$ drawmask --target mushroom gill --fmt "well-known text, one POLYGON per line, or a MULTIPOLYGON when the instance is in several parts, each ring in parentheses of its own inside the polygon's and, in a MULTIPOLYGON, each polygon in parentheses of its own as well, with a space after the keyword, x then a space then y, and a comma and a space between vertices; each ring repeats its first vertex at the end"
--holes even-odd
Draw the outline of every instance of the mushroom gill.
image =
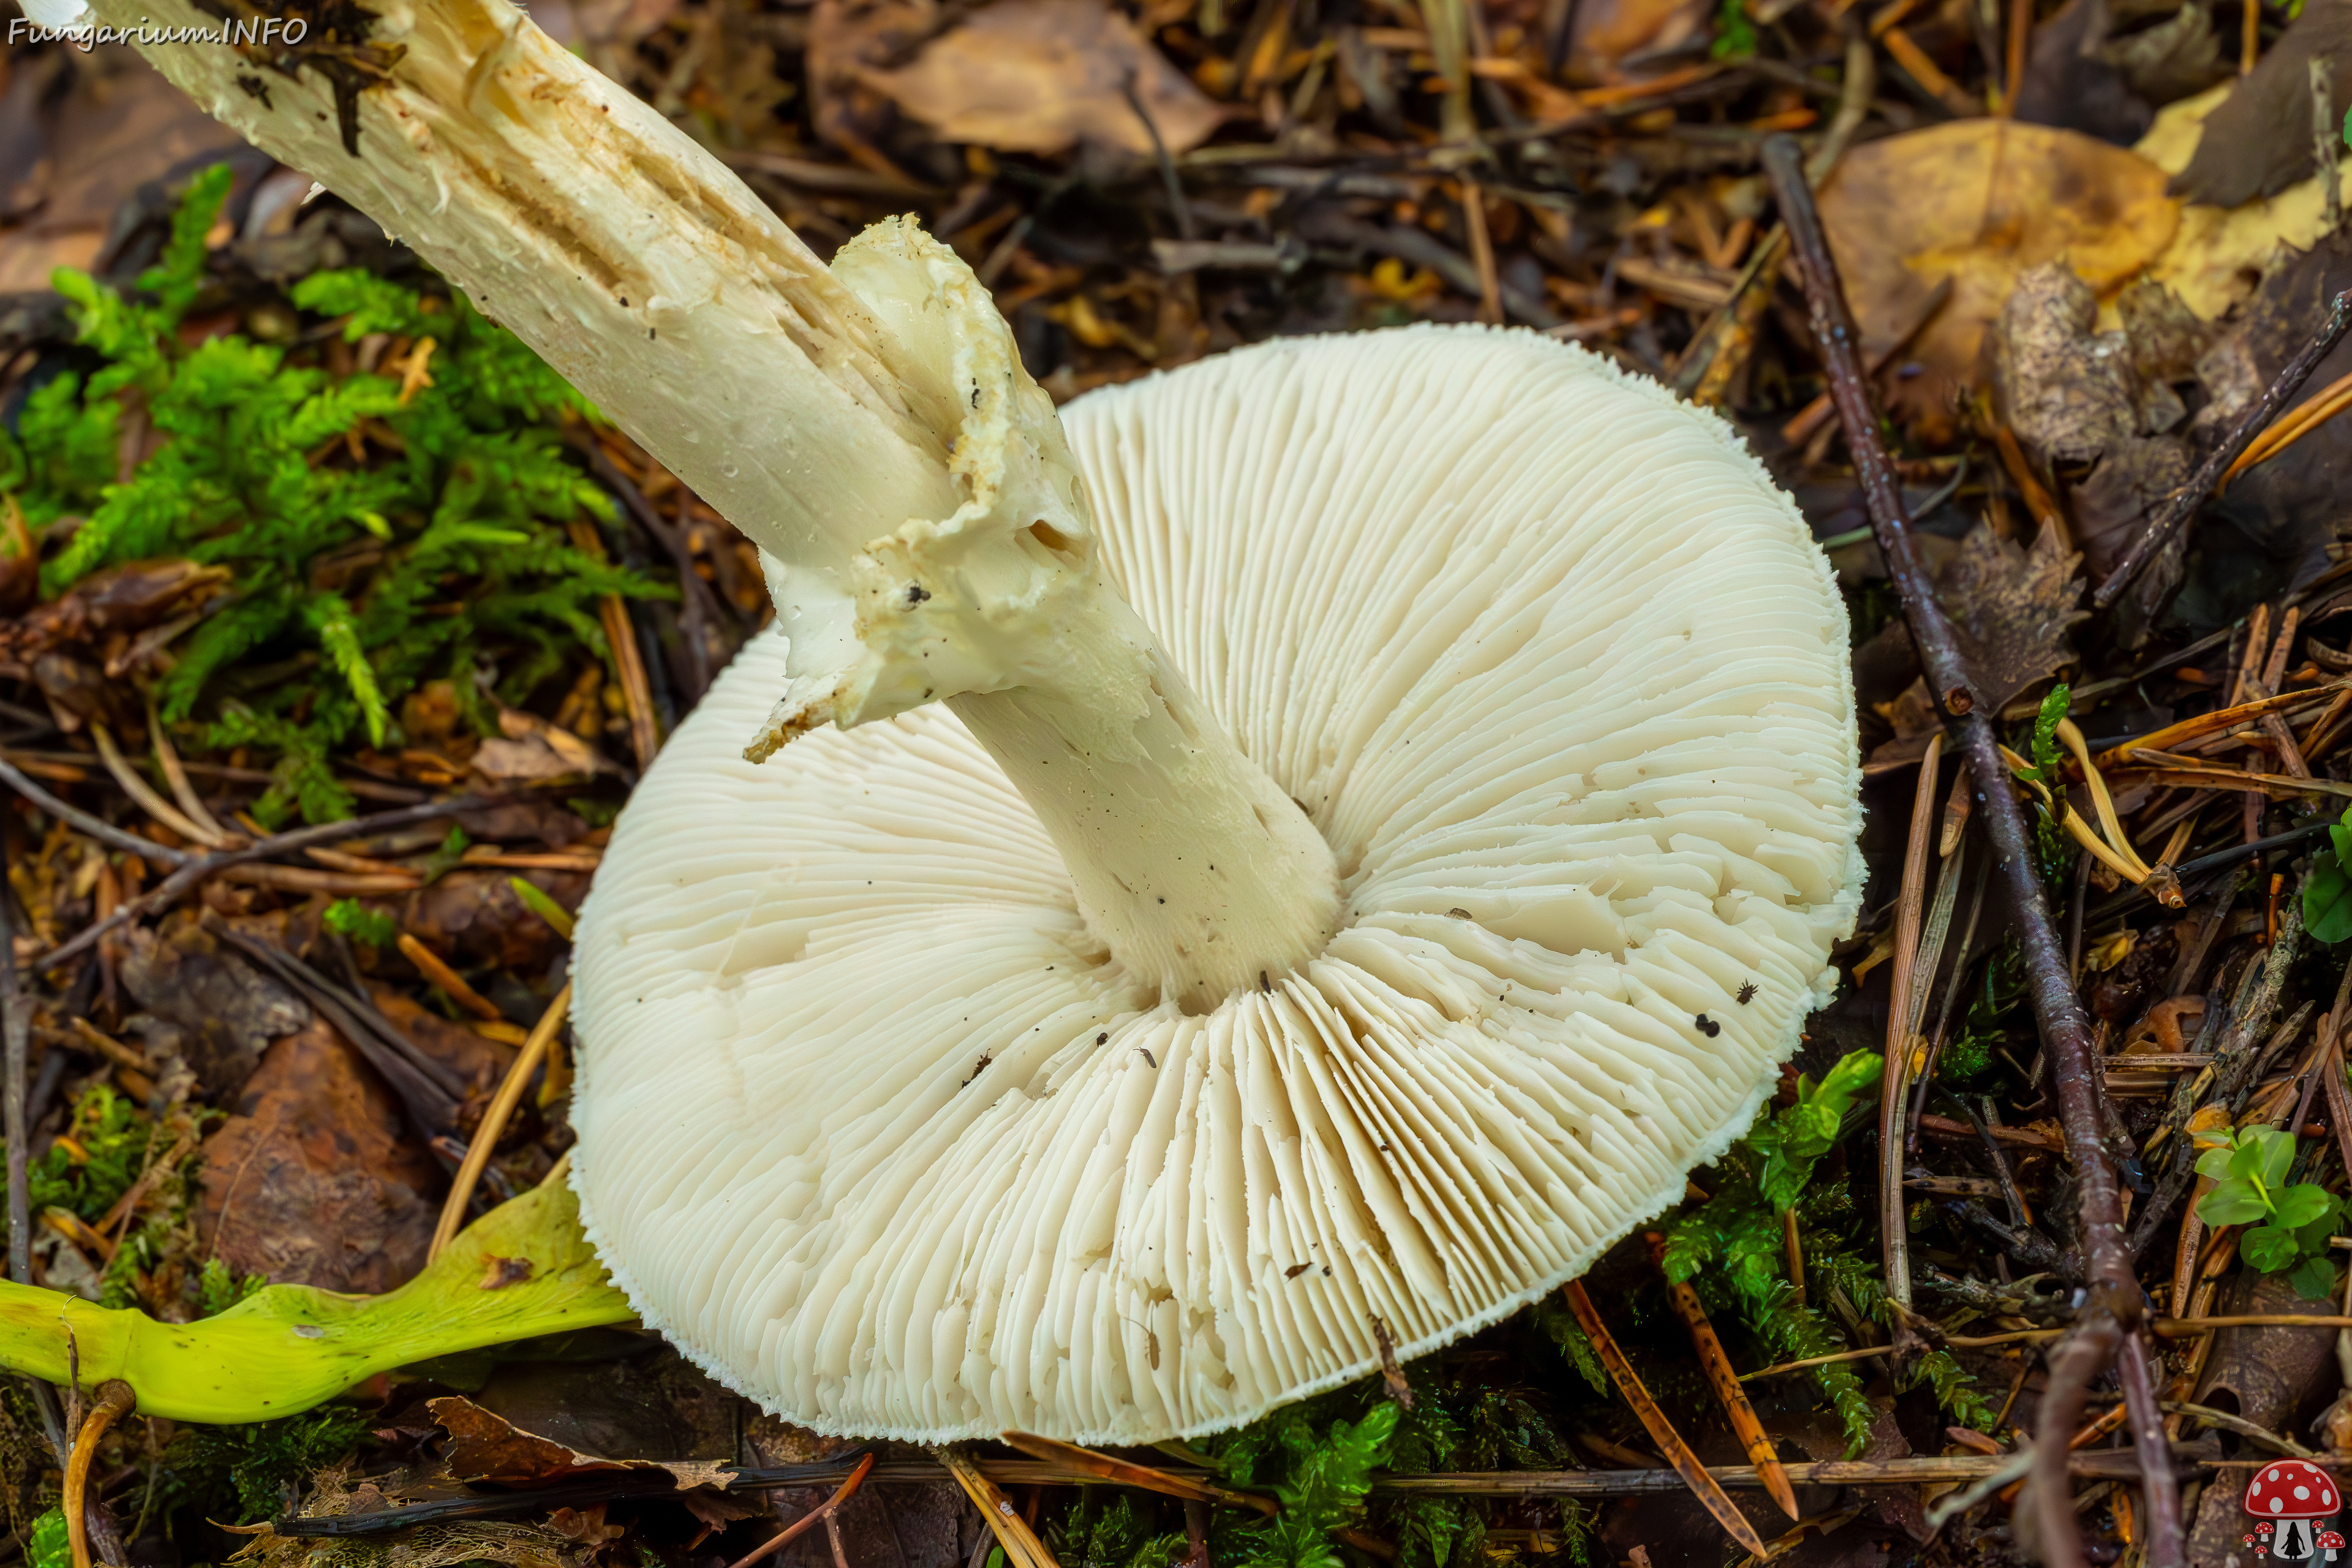
MULTIPOLYGON (((1524 333, 1428 328, 1262 345, 1081 400, 1062 412, 1108 572, 1226 735, 1312 818, 1341 872, 1339 930, 1318 952, 1188 1014, 1088 929, 1055 839, 988 750, 939 706, 803 737, 765 765, 739 754, 780 681, 782 638, 750 647, 666 749, 625 815, 581 922, 576 1184, 593 1239, 642 1313, 715 1375, 801 1425, 931 1442, 1018 1428, 1079 1441, 1137 1443, 1223 1428, 1378 1366, 1375 1317, 1414 1355, 1508 1314, 1680 1197, 1685 1175, 1746 1130, 1820 992, 1859 894, 1857 767, 1843 606, 1801 517, 1721 424, 1586 353, 1524 333)), ((1232 847, 1197 845, 1204 879, 1232 847)))

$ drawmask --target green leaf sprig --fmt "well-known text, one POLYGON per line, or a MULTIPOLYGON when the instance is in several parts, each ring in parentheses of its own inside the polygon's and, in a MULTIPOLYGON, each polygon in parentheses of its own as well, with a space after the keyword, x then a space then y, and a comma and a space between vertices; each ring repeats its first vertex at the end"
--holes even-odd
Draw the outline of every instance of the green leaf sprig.
POLYGON ((2331 1299, 2337 1282, 2336 1268, 2327 1254, 2329 1240, 2346 1207, 2344 1200, 2315 1183, 2288 1183, 2296 1150, 2295 1139, 2280 1129, 2259 1125, 2198 1135, 2206 1149, 2196 1170, 2217 1184, 2198 1205, 2198 1216, 2210 1226, 2241 1226, 2240 1255, 2248 1265, 2265 1274, 2288 1273, 2300 1296, 2313 1300, 2331 1299))
POLYGON ((2341 821, 2327 827, 2328 845, 2316 851, 2302 893, 2305 931, 2315 940, 2333 946, 2352 938, 2352 874, 2347 874, 2347 864, 2352 862, 2352 808, 2347 808, 2341 821))

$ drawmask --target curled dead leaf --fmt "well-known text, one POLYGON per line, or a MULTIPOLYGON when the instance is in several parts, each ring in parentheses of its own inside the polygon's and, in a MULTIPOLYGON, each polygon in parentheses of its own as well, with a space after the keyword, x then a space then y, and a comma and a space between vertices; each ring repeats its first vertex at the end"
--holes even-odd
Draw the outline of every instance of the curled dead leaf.
POLYGON ((664 1472, 679 1489, 710 1489, 724 1491, 733 1478, 733 1468, 719 1460, 614 1460, 583 1453, 523 1430, 463 1396, 450 1395, 428 1401, 427 1409, 452 1438, 446 1459, 451 1475, 469 1482, 491 1482, 512 1486, 539 1486, 592 1472, 635 1471, 664 1472))
POLYGON ((196 1219, 213 1254, 236 1272, 341 1291, 378 1293, 407 1280, 423 1264, 437 1206, 425 1196, 440 1185, 440 1173, 420 1145, 404 1135, 398 1104, 354 1047, 323 1019, 315 1018, 272 1044, 244 1086, 236 1112, 204 1143, 203 1191, 196 1219))
MULTIPOLYGON (((2091 290, 2062 260, 2021 273, 1990 335, 1990 358, 1997 410, 2027 450, 2046 466, 2067 494, 2086 556, 2103 575, 2139 537, 2150 511, 2188 477, 2191 458, 2178 430, 2187 410, 2169 382, 2201 336, 2179 319, 2188 313, 2162 286, 2137 283, 2119 301, 2120 331, 2096 331, 2097 306, 2091 290)), ((2171 547, 2142 575, 2125 605, 2120 629, 2126 644, 2137 642, 2180 576, 2180 551, 2171 547)))
POLYGON ((1952 298, 1916 335, 1903 358, 1920 369, 1894 378, 1889 402, 1928 426, 1948 426, 1954 396, 1979 384, 1982 340, 2021 271, 2063 256, 2097 297, 2109 298, 2160 252, 2177 225, 2177 208, 2164 192, 2164 173, 2135 154, 2074 132, 1998 120, 1976 119, 1932 127, 1865 144, 1847 153, 1821 194, 1821 213, 1869 355, 1883 353, 1920 314, 1921 300, 1944 279, 1952 279, 1952 298))
POLYGON ((1981 525, 1968 535, 1938 579, 1938 598, 1950 616, 1983 704, 1992 712, 2076 658, 2067 633, 2089 615, 2078 606, 2085 584, 2075 573, 2082 556, 2065 547, 2047 520, 2029 549, 1981 525))
MULTIPOLYGON (((2270 195, 2223 207, 2192 200, 2181 211, 2179 226, 2148 269, 2150 279, 2173 289, 2198 317, 2210 322, 2250 296, 2284 247, 2305 248, 2315 243, 2325 232, 2324 197, 2316 177, 2292 184, 2270 195)), ((2165 107, 2134 152, 2169 174, 2182 174, 2202 144, 2207 124, 2231 90, 2225 86, 2165 107)), ((2308 149, 2307 130, 2297 144, 2308 149)))
POLYGON ((1153 154, 1152 129, 1171 155, 1189 152, 1213 132, 1228 112, 1203 94, 1150 43, 1128 18, 1098 0, 1000 0, 927 43, 902 68, 863 70, 859 79, 947 139, 1001 150, 1054 153, 1087 140, 1142 157, 1153 154), (1130 89, 1152 121, 1147 130, 1129 96, 1130 89))

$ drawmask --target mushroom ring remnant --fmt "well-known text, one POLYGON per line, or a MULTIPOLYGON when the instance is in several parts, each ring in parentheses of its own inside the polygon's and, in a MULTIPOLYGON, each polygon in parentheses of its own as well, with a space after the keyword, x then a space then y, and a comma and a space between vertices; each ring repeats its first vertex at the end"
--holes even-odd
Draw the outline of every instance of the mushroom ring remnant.
POLYGON ((1224 1428, 1379 1367, 1378 1319, 1410 1357, 1497 1320, 1582 1271, 1746 1131, 1828 984, 1831 944, 1853 926, 1861 883, 1859 775, 1843 606, 1804 521, 1723 424, 1591 355, 1527 333, 1430 327, 1265 344, 1086 397, 1062 412, 1110 576, 1241 751, 1306 811, 1337 862, 1339 925, 1317 955, 1192 1012, 1125 968, 1087 927, 1055 843, 989 752, 940 706, 803 736, 764 765, 741 757, 786 679, 782 638, 755 640, 669 742, 621 820, 579 924, 576 1187, 591 1238, 643 1316, 715 1376, 792 1421, 823 1431, 935 1442, 1021 1429, 1076 1441, 1136 1443, 1224 1428))

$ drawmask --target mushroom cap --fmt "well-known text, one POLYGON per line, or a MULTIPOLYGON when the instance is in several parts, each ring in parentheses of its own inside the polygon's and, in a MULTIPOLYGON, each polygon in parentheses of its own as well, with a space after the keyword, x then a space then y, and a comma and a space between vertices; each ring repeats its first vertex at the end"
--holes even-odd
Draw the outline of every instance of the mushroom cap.
POLYGON ((2259 1518, 2310 1519, 2327 1517, 2336 1512, 2342 1500, 2331 1475, 2317 1466, 2300 1459, 2281 1459, 2261 1468, 2251 1480, 2244 1500, 2244 1510, 2259 1518))
POLYGON ((1305 808, 1337 854, 1344 924, 1320 956, 1195 1016, 1157 1001, 1087 934, 1055 848, 993 762, 942 707, 802 737, 766 766, 740 755, 784 680, 781 638, 755 638, 669 742, 619 823, 578 927, 575 1186, 589 1236, 645 1319, 721 1382, 814 1430, 933 1442, 1021 1429, 1080 1442, 1137 1443, 1222 1429, 1379 1367, 1378 1318, 1409 1358, 1496 1321, 1580 1273, 1746 1131, 1828 984, 1831 944, 1852 928, 1861 887, 1859 775, 1843 606, 1806 523, 1724 424, 1592 355, 1525 332, 1423 327, 1264 344, 1085 398, 1064 411, 1115 580, 1243 751, 1305 808))

